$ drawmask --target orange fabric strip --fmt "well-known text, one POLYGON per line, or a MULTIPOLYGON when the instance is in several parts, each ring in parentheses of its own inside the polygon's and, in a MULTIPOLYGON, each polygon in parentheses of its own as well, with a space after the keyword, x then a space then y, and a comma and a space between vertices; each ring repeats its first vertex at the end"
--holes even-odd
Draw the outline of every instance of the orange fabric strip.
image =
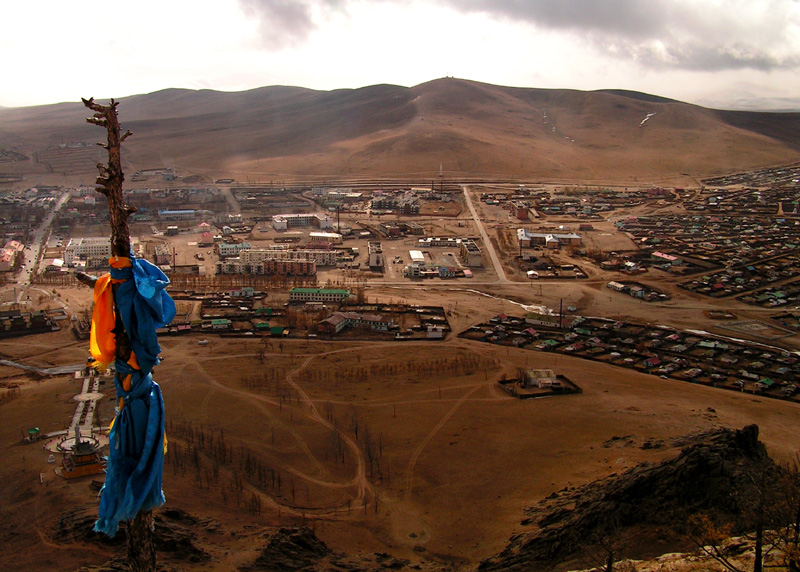
POLYGON ((141 370, 140 365, 139 367, 138 361, 135 354, 131 351, 130 357, 127 362, 130 366, 137 370, 141 370))
POLYGON ((126 268, 132 267, 132 263, 129 257, 123 257, 116 256, 109 258, 109 263, 112 267, 117 269, 126 268))
POLYGON ((112 331, 115 323, 115 318, 113 306, 113 296, 110 286, 110 274, 106 274, 98 278, 94 288, 94 306, 92 318, 90 340, 90 352, 94 359, 102 364, 109 364, 114 360, 116 347, 115 335, 112 331))

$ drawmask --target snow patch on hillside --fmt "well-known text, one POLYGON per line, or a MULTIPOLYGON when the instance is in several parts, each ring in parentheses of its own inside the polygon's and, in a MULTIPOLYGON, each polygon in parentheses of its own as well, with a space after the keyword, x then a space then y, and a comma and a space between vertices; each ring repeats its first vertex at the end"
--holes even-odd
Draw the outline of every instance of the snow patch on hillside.
POLYGON ((652 113, 648 113, 644 119, 642 120, 638 126, 640 128, 652 117, 656 115, 656 113, 654 112, 652 113))

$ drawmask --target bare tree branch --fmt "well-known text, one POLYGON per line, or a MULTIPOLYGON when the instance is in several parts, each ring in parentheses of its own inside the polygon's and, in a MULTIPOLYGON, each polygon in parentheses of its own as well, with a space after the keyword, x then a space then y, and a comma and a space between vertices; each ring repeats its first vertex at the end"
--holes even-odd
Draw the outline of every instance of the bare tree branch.
POLYGON ((94 289, 95 284, 98 279, 96 276, 90 275, 80 271, 75 271, 74 275, 80 282, 94 289))

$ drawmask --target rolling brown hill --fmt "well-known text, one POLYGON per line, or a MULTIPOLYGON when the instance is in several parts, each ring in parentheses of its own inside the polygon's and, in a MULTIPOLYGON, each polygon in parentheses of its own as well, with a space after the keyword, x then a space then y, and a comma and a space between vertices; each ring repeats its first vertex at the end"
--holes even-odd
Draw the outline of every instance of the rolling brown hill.
MULTIPOLYGON (((618 90, 584 91, 502 87, 446 77, 410 88, 390 85, 331 91, 275 86, 234 93, 174 89, 123 98, 119 109, 122 125, 136 135, 126 141, 124 152, 127 170, 169 165, 187 173, 261 179, 348 178, 398 176, 427 179, 443 173, 456 177, 512 177, 528 180, 558 180, 654 182, 684 180, 800 161, 800 113, 761 113, 712 110, 648 94, 618 90)), ((24 154, 32 160, 0 165, 0 172, 71 174, 90 181, 98 154, 90 144, 103 138, 102 132, 84 121, 88 111, 78 102, 35 107, 0 109, 0 149, 24 154), (82 141, 89 145, 65 162, 57 160, 59 145, 82 141)))

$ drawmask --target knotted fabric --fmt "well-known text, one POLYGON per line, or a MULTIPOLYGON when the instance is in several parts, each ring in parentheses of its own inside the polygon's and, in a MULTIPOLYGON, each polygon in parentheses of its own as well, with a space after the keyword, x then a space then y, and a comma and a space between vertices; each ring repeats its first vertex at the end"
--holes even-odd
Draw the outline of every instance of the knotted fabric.
POLYGON ((114 359, 115 368, 114 382, 120 409, 111 425, 109 454, 105 483, 100 493, 99 517, 93 529, 114 537, 120 521, 133 519, 139 511, 149 511, 165 503, 162 487, 163 462, 166 445, 164 411, 164 404, 160 388, 152 379, 152 368, 157 365, 160 349, 155 330, 171 322, 175 315, 175 304, 164 289, 169 283, 168 279, 154 264, 132 257, 111 257, 111 273, 100 278, 95 285, 95 305, 92 323, 91 352, 99 367, 114 359), (115 322, 114 301, 132 349, 131 358, 126 362, 116 357, 113 327, 115 322), (111 284, 117 284, 116 293, 111 297, 111 284))

